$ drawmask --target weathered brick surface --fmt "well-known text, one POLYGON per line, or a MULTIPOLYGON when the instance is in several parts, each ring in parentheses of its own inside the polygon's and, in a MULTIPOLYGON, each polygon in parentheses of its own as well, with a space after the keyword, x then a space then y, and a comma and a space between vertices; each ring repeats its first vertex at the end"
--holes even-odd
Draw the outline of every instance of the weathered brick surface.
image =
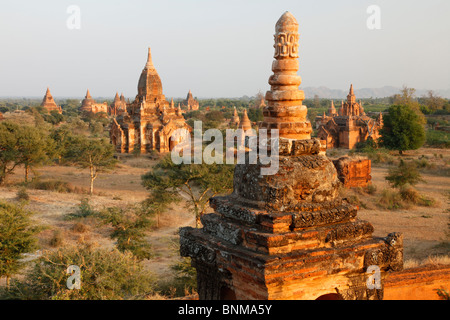
POLYGON ((346 188, 357 187, 366 187, 371 181, 371 160, 367 159, 352 159, 348 157, 344 157, 337 160, 333 161, 337 171, 339 179, 343 184, 346 188))

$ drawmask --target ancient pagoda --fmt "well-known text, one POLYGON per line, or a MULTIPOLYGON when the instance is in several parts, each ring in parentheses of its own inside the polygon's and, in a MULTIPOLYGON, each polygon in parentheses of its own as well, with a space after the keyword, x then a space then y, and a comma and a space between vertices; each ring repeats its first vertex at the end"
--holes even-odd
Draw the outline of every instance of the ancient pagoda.
POLYGON ((99 103, 96 102, 92 97, 88 89, 85 97, 82 101, 81 108, 80 106, 80 111, 83 113, 96 113, 103 112, 106 114, 108 111, 108 106, 107 102, 99 103))
POLYGON ((117 91, 114 99, 110 106, 108 108, 108 114, 114 116, 116 116, 121 113, 126 112, 127 105, 124 97, 122 93, 120 97, 119 96, 118 92, 117 91))
POLYGON ((168 152, 172 150, 175 145, 184 140, 192 129, 186 124, 184 118, 179 111, 175 108, 173 103, 169 103, 166 99, 163 93, 162 84, 161 80, 152 61, 150 48, 149 47, 147 61, 138 81, 138 92, 134 101, 126 105, 125 111, 122 100, 121 112, 117 112, 116 116, 113 120, 110 131, 110 138, 112 143, 115 147, 117 152, 124 153, 132 153, 137 147, 140 153, 145 153, 155 150, 159 152, 168 152), (185 135, 175 134, 178 129, 184 129, 185 135))
POLYGON ((188 111, 192 111, 200 109, 199 108, 199 103, 193 96, 191 90, 189 90, 189 91, 186 98, 182 103, 183 107, 188 111))
POLYGON ((62 110, 60 105, 59 107, 55 102, 50 92, 49 88, 47 88, 46 93, 41 104, 41 107, 45 108, 49 113, 53 111, 55 111, 59 113, 60 114, 62 114, 62 110))
POLYGON ((191 257, 192 265, 197 269, 197 289, 200 299, 383 299, 383 282, 387 271, 403 269, 403 250, 401 234, 393 233, 384 238, 373 238, 373 225, 357 218, 358 208, 339 197, 338 190, 340 184, 334 165, 325 155, 325 148, 318 139, 310 139, 311 125, 307 118, 307 108, 301 104, 305 94, 297 88, 301 81, 297 73, 299 68, 298 57, 298 24, 292 13, 286 12, 280 18, 275 27, 275 60, 272 65, 273 74, 268 81, 272 88, 266 95, 267 105, 264 110, 264 120, 259 129, 279 129, 279 171, 273 175, 260 175, 263 164, 239 164, 235 167, 233 193, 227 196, 217 196, 210 199, 210 205, 216 212, 202 216, 202 229, 187 227, 180 229, 180 255, 191 257), (373 270, 378 270, 380 276, 376 285, 366 286, 373 270))
POLYGON ((383 126, 382 116, 375 119, 368 116, 365 112, 361 102, 356 102, 356 97, 354 91, 353 84, 351 84, 346 102, 342 101, 339 112, 336 111, 333 100, 327 114, 316 117, 316 127, 318 130, 318 137, 322 140, 326 141, 327 148, 340 148, 351 149, 355 147, 357 143, 371 139, 375 141, 379 139, 380 135, 380 131, 383 126))

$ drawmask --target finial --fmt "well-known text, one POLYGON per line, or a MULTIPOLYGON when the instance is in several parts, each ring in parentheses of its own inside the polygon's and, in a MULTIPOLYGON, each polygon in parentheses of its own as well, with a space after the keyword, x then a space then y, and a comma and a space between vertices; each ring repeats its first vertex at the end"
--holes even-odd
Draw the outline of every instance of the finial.
POLYGON ((147 60, 146 67, 153 67, 153 64, 151 54, 151 50, 149 46, 148 51, 148 56, 147 60))

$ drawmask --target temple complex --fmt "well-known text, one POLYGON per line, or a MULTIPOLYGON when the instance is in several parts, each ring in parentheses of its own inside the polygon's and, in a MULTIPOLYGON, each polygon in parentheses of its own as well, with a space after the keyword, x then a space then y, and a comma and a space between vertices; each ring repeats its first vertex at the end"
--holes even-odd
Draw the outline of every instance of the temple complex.
POLYGON ((301 80, 297 73, 299 68, 298 55, 298 23, 291 13, 285 12, 275 25, 275 60, 272 65, 273 74, 268 81, 272 89, 265 94, 268 104, 264 109, 264 120, 258 129, 279 129, 279 146, 278 150, 279 166, 278 173, 271 175, 261 175, 262 164, 259 158, 257 164, 239 164, 235 167, 233 193, 226 196, 217 196, 210 199, 210 204, 215 212, 201 217, 203 227, 198 229, 187 227, 180 229, 180 254, 191 258, 192 265, 197 271, 197 291, 200 299, 258 299, 383 299, 383 282, 389 272, 403 269, 403 255, 402 234, 392 233, 383 238, 374 238, 372 224, 357 218, 358 208, 340 197, 338 191, 340 183, 335 167, 325 154, 325 147, 319 139, 311 139, 311 123, 306 119, 307 109, 302 103, 305 94, 298 89, 301 80), (379 281, 376 285, 368 287, 367 280, 373 270, 379 270, 379 281))
POLYGON ((123 95, 122 93, 120 97, 119 96, 117 91, 114 99, 112 103, 108 108, 108 114, 114 116, 116 116, 122 113, 126 112, 127 108, 127 104, 123 95))
POLYGON ((126 111, 118 113, 113 120, 110 131, 110 138, 112 143, 115 147, 117 152, 124 153, 130 153, 138 147, 141 153, 145 153, 155 150, 161 152, 169 152, 177 144, 187 137, 187 136, 192 129, 186 124, 179 108, 175 108, 173 101, 170 104, 166 99, 163 93, 162 84, 161 80, 152 62, 151 53, 149 47, 147 62, 140 76, 138 83, 138 92, 134 101, 127 105, 126 111), (176 135, 176 139, 171 139, 177 129, 185 129, 185 135, 176 135))
POLYGON ((382 114, 380 114, 376 120, 366 115, 361 102, 357 103, 354 91, 352 84, 346 102, 342 101, 341 106, 337 112, 332 100, 328 113, 321 116, 316 117, 316 128, 319 130, 317 134, 320 139, 326 141, 327 148, 341 148, 350 149, 354 148, 357 143, 366 141, 369 138, 375 141, 380 137, 379 131, 383 125, 382 114))
POLYGON ((200 109, 199 108, 199 102, 193 98, 193 96, 191 92, 191 90, 189 90, 189 91, 186 98, 182 103, 183 107, 184 108, 188 111, 192 111, 200 109))
POLYGON ((48 87, 45 95, 41 104, 41 107, 45 108, 49 113, 53 111, 55 111, 61 114, 62 114, 62 110, 60 105, 59 107, 55 102, 50 92, 49 88, 48 87))
POLYGON ((85 97, 82 101, 81 108, 80 106, 80 111, 84 113, 97 113, 102 112, 107 113, 108 111, 108 106, 107 102, 99 103, 96 102, 92 97, 88 89, 85 97))

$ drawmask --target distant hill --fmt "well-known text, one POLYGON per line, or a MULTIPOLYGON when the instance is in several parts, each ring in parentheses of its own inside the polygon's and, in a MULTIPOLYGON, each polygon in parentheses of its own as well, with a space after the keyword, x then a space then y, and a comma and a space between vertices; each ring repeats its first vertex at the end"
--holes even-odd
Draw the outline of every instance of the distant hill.
MULTIPOLYGON (((317 94, 319 98, 336 99, 346 99, 348 92, 348 90, 331 89, 326 87, 320 86, 322 87, 309 87, 301 88, 305 93, 305 97, 308 99, 312 99, 317 94)), ((363 88, 359 89, 355 87, 355 92, 356 98, 382 98, 392 96, 396 94, 400 93, 401 88, 399 87, 385 86, 381 88, 363 88)), ((450 99, 450 89, 446 90, 433 90, 436 94, 444 98, 450 99)), ((416 90, 416 96, 419 97, 426 95, 429 90, 416 90)))

